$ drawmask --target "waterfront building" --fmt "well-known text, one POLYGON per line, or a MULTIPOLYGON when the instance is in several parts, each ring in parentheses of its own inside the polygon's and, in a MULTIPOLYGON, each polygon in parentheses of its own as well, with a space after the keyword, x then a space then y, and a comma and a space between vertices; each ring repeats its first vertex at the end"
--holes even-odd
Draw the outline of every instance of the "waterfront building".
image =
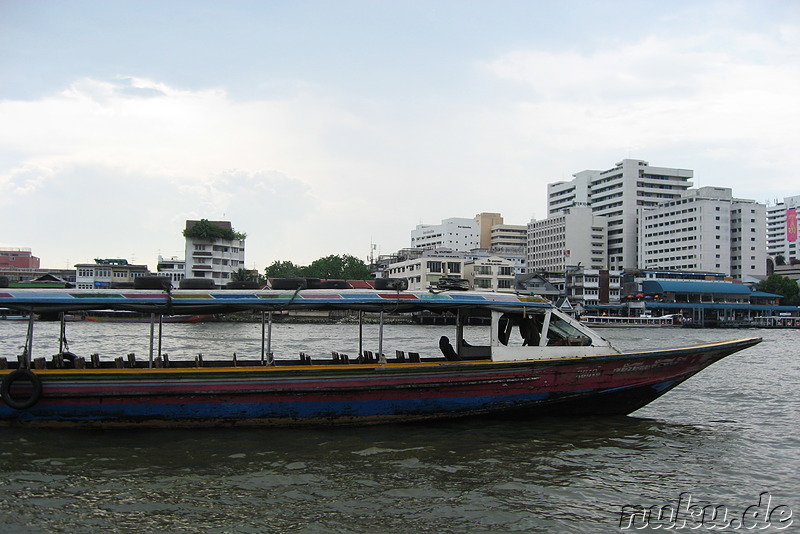
POLYGON ((545 271, 550 272, 565 272, 569 266, 581 265, 587 268, 606 269, 608 264, 607 242, 608 230, 608 217, 596 215, 590 207, 573 206, 565 208, 543 220, 532 220, 527 227, 527 272, 545 271))
POLYGON ((185 252, 186 278, 212 278, 216 287, 221 287, 230 281, 233 273, 244 267, 245 263, 245 235, 234 231, 230 221, 187 220, 184 235, 186 239, 185 252), (197 235, 196 225, 206 226, 208 230, 197 235))
POLYGON ((648 162, 642 160, 626 159, 607 170, 586 170, 575 174, 573 180, 557 182, 548 184, 548 215, 553 216, 567 208, 589 206, 594 214, 608 217, 607 251, 608 257, 607 267, 613 270, 637 268, 637 217, 639 209, 657 206, 662 202, 677 198, 692 185, 693 170, 650 166, 648 162))
POLYGON ((95 259, 93 263, 75 264, 76 272, 75 284, 77 289, 133 288, 135 278, 151 275, 149 268, 145 265, 138 265, 130 264, 124 259, 95 259))
POLYGON ((700 271, 728 273, 735 279, 753 281, 766 275, 766 206, 751 200, 733 198, 731 189, 722 187, 703 187, 684 191, 680 197, 662 202, 656 206, 641 208, 639 218, 639 242, 638 265, 644 269, 660 269, 682 271, 700 271))
POLYGON ((462 253, 441 247, 440 249, 425 250, 420 256, 388 264, 384 268, 383 273, 386 277, 406 279, 410 290, 426 290, 437 283, 444 276, 459 278, 464 278, 464 265, 465 261, 462 253))
POLYGON ((797 222, 800 209, 800 195, 787 197, 781 202, 767 207, 767 255, 771 258, 775 258, 780 255, 784 258, 785 262, 789 263, 791 259, 800 259, 800 251, 798 251, 798 237, 797 222))
POLYGON ((0 250, 0 270, 12 270, 16 269, 27 270, 36 270, 40 268, 40 258, 33 256, 30 248, 5 247, 0 250))
POLYGON ((472 288, 479 291, 514 292, 515 268, 514 263, 507 259, 497 256, 490 256, 467 261, 464 266, 465 278, 469 281, 472 288))
POLYGON ((619 305, 621 295, 621 273, 617 271, 611 271, 603 269, 580 268, 569 273, 568 286, 568 298, 578 310, 586 309, 603 305, 619 305))
POLYGON ((173 282, 173 287, 178 287, 179 283, 186 275, 186 263, 184 259, 180 259, 176 256, 165 258, 160 255, 158 256, 157 275, 169 278, 173 282))

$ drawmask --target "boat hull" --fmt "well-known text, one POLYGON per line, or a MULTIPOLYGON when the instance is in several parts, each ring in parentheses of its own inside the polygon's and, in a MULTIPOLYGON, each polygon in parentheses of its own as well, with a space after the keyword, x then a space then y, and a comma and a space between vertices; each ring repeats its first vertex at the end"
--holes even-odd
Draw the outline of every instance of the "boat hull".
MULTIPOLYGON (((526 418, 547 415, 607 415, 632 413, 722 357, 759 343, 759 337, 678 349, 576 358, 499 363, 488 361, 278 366, 274 367, 219 367, 139 369, 69 369, 33 371, 41 384, 41 394, 30 408, 14 409, 5 402, 0 403, 0 423, 44 426, 71 425, 94 426, 190 426, 245 425, 288 426, 383 423, 487 415, 526 418)), ((24 397, 30 384, 20 379, 13 394, 24 397)))

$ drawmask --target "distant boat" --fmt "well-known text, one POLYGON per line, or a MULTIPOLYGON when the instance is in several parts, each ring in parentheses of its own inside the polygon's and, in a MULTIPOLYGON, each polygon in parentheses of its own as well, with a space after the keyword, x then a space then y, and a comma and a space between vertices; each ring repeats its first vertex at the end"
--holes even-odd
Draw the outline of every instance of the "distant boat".
MULTIPOLYGON (((722 358, 761 342, 755 337, 669 349, 648 348, 622 353, 598 334, 537 296, 470 291, 409 291, 395 290, 330 289, 121 291, 117 293, 90 290, 0 291, 0 305, 22 313, 81 311, 104 307, 141 313, 212 314, 252 310, 262 312, 261 356, 247 360, 236 357, 233 345, 218 350, 234 355, 227 359, 176 361, 153 352, 155 330, 150 327, 150 356, 143 361, 130 354, 103 361, 96 353, 89 358, 61 352, 50 360, 33 356, 41 349, 34 347, 33 322, 27 330, 26 353, 13 362, 0 357, 0 423, 71 427, 263 425, 276 426, 372 424, 482 416, 524 418, 543 416, 627 414, 639 409, 722 358), (287 310, 352 311, 378 313, 381 319, 376 351, 363 346, 362 326, 342 325, 358 338, 358 354, 298 354, 289 359, 274 359, 271 352, 271 313, 287 310), (399 345, 391 356, 384 346, 384 314, 423 311, 455 315, 453 343, 446 336, 430 340, 430 349, 424 354, 409 352, 399 345), (465 327, 475 317, 489 319, 491 324, 480 341, 464 339, 465 327)), ((432 331, 421 326, 420 334, 432 331)))
POLYGON ((681 314, 670 314, 657 317, 649 316, 628 317, 618 316, 580 316, 581 323, 594 328, 611 327, 678 327, 682 326, 683 318, 681 314))
MULTIPOLYGON (((71 314, 67 314, 65 319, 70 322, 82 321, 112 323, 150 323, 152 319, 149 313, 144 313, 120 310, 101 310, 99 311, 88 311, 71 314)), ((213 314, 187 314, 183 315, 161 315, 161 322, 166 323, 195 323, 205 321, 212 318, 213 314)))

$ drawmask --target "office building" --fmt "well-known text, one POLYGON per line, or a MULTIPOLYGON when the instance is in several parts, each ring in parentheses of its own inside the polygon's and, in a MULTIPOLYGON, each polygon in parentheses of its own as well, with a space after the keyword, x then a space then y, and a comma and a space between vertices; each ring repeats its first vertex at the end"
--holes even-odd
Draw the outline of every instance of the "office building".
POLYGON ((625 159, 606 171, 586 170, 575 174, 573 180, 548 184, 548 215, 553 216, 570 207, 590 207, 593 214, 608 217, 608 230, 607 239, 608 268, 617 270, 637 268, 637 217, 639 210, 656 206, 663 202, 677 198, 692 185, 693 170, 650 166, 645 160, 625 159))

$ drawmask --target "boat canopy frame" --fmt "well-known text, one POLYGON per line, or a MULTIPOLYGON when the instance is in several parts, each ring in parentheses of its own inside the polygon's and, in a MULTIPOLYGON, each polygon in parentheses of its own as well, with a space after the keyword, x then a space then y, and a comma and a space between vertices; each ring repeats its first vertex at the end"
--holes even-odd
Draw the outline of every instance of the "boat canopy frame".
POLYGON ((549 335, 559 329, 550 326, 552 320, 570 332, 558 334, 557 344, 595 348, 601 353, 613 349, 608 341, 556 309, 550 302, 539 297, 505 293, 475 292, 432 292, 357 290, 188 290, 166 291, 138 290, 13 290, 0 292, 0 305, 30 315, 25 354, 27 368, 31 366, 33 347, 33 316, 37 313, 59 314, 63 325, 65 313, 99 308, 150 313, 150 343, 149 366, 153 367, 156 357, 161 358, 163 316, 179 314, 223 314, 251 311, 261 312, 261 365, 274 365, 272 349, 273 314, 277 312, 309 310, 350 310, 359 312, 359 357, 363 352, 363 313, 368 312, 380 314, 378 354, 383 356, 383 333, 385 314, 418 312, 451 313, 456 317, 456 353, 470 357, 505 360, 531 359, 532 350, 540 357, 547 357, 545 351, 537 350, 547 346, 550 353, 560 354, 549 335), (491 317, 491 337, 488 345, 471 347, 464 339, 464 326, 470 317, 491 317), (532 327, 526 324, 538 316, 536 346, 528 340, 522 344, 525 348, 508 346, 508 336, 503 337, 500 331, 502 323, 518 327, 523 338, 533 335, 532 327))

